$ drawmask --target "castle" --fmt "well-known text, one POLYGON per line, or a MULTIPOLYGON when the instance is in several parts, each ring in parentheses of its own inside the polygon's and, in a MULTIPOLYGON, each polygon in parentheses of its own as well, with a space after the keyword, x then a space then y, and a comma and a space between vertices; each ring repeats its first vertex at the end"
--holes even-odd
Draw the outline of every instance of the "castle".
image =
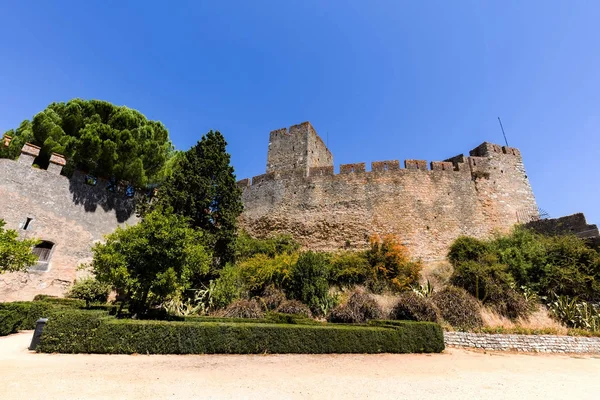
POLYGON ((238 181, 243 193, 244 212, 241 219, 243 227, 253 236, 265 236, 274 231, 291 234, 306 247, 321 250, 334 250, 344 248, 365 248, 372 234, 396 234, 409 249, 412 256, 428 261, 445 259, 450 243, 460 235, 487 237, 495 231, 506 231, 518 223, 525 223, 538 218, 538 208, 518 149, 485 142, 469 152, 469 156, 460 155, 428 164, 423 160, 405 160, 403 169, 398 160, 371 162, 371 171, 366 171, 365 162, 340 165, 339 174, 334 173, 333 156, 309 122, 270 132, 266 174, 238 181))
MULTIPOLYGON (((253 235, 261 237, 275 232, 290 233, 306 247, 318 250, 355 249, 365 248, 372 234, 396 234, 409 249, 412 256, 428 261, 444 259, 451 242, 460 235, 487 237, 496 230, 505 231, 514 225, 537 219, 538 209, 518 149, 484 143, 471 151, 468 157, 461 155, 428 164, 422 160, 406 160, 402 169, 398 160, 371 162, 371 171, 366 171, 365 163, 341 165, 339 174, 334 173, 333 156, 311 125, 306 123, 270 132, 266 174, 237 181, 242 190, 244 211, 240 218, 241 226, 253 235)), ((38 147, 26 143, 18 160, 0 159, 0 218, 5 220, 6 228, 18 230, 21 237, 33 237, 43 240, 33 251, 39 256, 39 262, 26 273, 7 273, 0 275, 0 301, 27 300, 38 294, 61 295, 82 272, 77 270, 78 265, 91 261, 91 246, 120 225, 137 223, 134 200, 128 196, 126 189, 76 171, 70 179, 60 174, 66 160, 58 154, 53 155, 47 170, 34 168, 33 164, 40 151, 38 147)))

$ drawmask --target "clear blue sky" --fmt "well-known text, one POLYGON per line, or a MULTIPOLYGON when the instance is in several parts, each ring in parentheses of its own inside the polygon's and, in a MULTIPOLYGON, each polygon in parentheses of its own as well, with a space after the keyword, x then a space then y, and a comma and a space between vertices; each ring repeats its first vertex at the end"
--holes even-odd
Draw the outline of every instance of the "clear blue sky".
POLYGON ((0 80, 0 131, 9 130, 55 101, 65 101, 75 97, 103 99, 140 110, 150 118, 165 123, 177 148, 187 149, 210 129, 220 130, 227 139, 238 179, 264 173, 269 130, 310 120, 333 151, 336 163, 412 158, 438 160, 467 151, 484 141, 503 142, 497 119, 501 116, 511 145, 521 149, 538 204, 554 217, 584 211, 589 222, 600 223, 600 156, 600 3, 592 1, 340 1, 301 0, 295 1, 58 1, 1 1, 0 80))

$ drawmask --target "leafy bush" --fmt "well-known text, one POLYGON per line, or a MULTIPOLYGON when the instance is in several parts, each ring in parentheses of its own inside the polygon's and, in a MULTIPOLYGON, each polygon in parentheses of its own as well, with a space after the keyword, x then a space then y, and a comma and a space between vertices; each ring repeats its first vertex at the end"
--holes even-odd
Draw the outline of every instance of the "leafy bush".
POLYGON ((67 294, 67 297, 84 300, 86 303, 86 307, 90 307, 90 303, 96 302, 101 303, 106 303, 110 289, 111 289, 110 285, 100 282, 95 279, 90 277, 76 281, 67 294))
POLYGON ((285 314, 300 315, 309 318, 313 317, 312 316, 310 308, 304 304, 296 300, 285 300, 277 307, 276 312, 285 314))
POLYGON ((504 316, 511 319, 516 319, 520 317, 526 317, 531 313, 531 308, 524 296, 515 289, 514 281, 508 270, 507 266, 500 264, 496 264, 478 263, 474 261, 466 261, 456 266, 451 279, 453 285, 464 289, 483 303, 491 306, 499 313, 504 316))
POLYGON ((0 274, 7 272, 24 271, 29 267, 35 264, 38 258, 31 252, 31 248, 40 242, 34 239, 19 239, 19 235, 17 231, 3 228, 5 224, 4 220, 0 219, 0 274))
POLYGON ((431 299, 438 308, 443 319, 453 327, 462 330, 469 330, 483 326, 483 322, 481 314, 481 306, 477 300, 463 289, 451 286, 448 286, 443 289, 432 294, 431 299))
POLYGON ((381 309, 374 298, 370 295, 361 291, 356 291, 348 298, 347 302, 333 309, 327 317, 329 322, 350 323, 362 323, 372 319, 377 319, 382 318, 383 314, 381 309))
MULTIPOLYGON (((479 284, 499 285, 499 291, 506 290, 507 283, 514 287, 526 287, 541 296, 549 296, 554 293, 571 297, 578 296, 587 301, 600 302, 600 254, 592 248, 584 241, 572 235, 560 236, 544 236, 517 226, 509 235, 499 235, 488 241, 484 241, 467 237, 460 237, 452 244, 448 257, 455 269, 460 268, 471 270, 475 269, 474 264, 481 264, 483 276, 490 271, 494 276, 482 283, 478 278, 479 284)), ((476 294, 474 290, 474 281, 468 283, 468 287, 455 281, 454 284, 464 287, 471 293, 483 300, 484 293, 476 294)), ((512 291, 508 297, 517 298, 512 291)), ((510 314, 515 315, 520 313, 511 311, 510 314)), ((485 291, 493 292, 491 287, 485 291)))
POLYGON ((21 321, 17 312, 10 310, 0 310, 0 336, 5 336, 17 332, 17 329, 21 321))
POLYGON ((241 231, 238 235, 236 243, 236 260, 239 262, 253 257, 258 254, 262 254, 272 258, 278 255, 296 253, 300 248, 300 244, 290 235, 279 234, 264 239, 254 238, 250 236, 247 232, 241 231))
POLYGON ((244 282, 239 269, 234 265, 228 264, 218 272, 218 278, 210 283, 208 296, 209 300, 206 309, 217 309, 225 307, 232 303, 234 301, 247 295, 244 282))
POLYGON ((393 308, 391 314, 391 318, 397 320, 404 320, 424 322, 440 322, 440 312, 433 302, 428 298, 420 296, 411 291, 407 291, 399 294, 397 303, 393 308))
POLYGON ((267 286, 272 285, 280 289, 288 280, 291 272, 298 259, 298 253, 286 254, 277 255, 272 258, 264 254, 258 254, 238 264, 239 273, 246 287, 252 295, 257 295, 263 292, 267 286))
POLYGON ((355 285, 364 283, 368 280, 373 278, 375 274, 370 266, 365 252, 342 251, 332 254, 330 262, 331 266, 330 273, 330 283, 335 284, 342 287, 355 285))
POLYGON ((385 353, 439 352, 444 349, 443 334, 439 325, 428 323, 404 323, 396 325, 366 326, 349 326, 330 324, 322 325, 207 322, 177 322, 134 320, 119 320, 87 311, 70 311, 54 315, 45 328, 38 350, 42 352, 131 354, 212 354, 217 353, 238 354, 289 353, 385 353))
POLYGON ((241 299, 243 300, 238 300, 230 304, 221 314, 222 317, 233 318, 263 318, 265 314, 259 303, 255 299, 247 300, 241 299))
POLYGON ((472 237, 462 236, 453 241, 448 254, 448 258, 451 263, 455 267, 466 261, 481 261, 490 251, 489 245, 484 241, 472 237))
POLYGON ((397 238, 391 235, 384 236, 382 240, 377 234, 370 238, 370 248, 366 254, 369 263, 373 272, 371 288, 375 290, 386 288, 397 291, 401 291, 409 288, 419 281, 422 268, 422 263, 419 261, 411 261, 406 247, 400 244, 397 238))
POLYGON ((329 300, 328 269, 329 267, 327 258, 324 254, 308 251, 300 255, 290 274, 287 284, 287 293, 290 298, 298 300, 309 306, 312 312, 318 315, 323 313, 322 306, 329 300))
POLYGON ((114 232, 106 236, 106 242, 96 244, 93 248, 92 270, 98 281, 104 282, 127 293, 130 300, 130 311, 142 314, 148 311, 152 302, 159 303, 177 295, 190 287, 194 278, 203 276, 209 272, 211 258, 202 244, 204 237, 202 233, 189 227, 187 219, 165 210, 157 209, 145 215, 139 223, 125 228, 118 227, 114 232))

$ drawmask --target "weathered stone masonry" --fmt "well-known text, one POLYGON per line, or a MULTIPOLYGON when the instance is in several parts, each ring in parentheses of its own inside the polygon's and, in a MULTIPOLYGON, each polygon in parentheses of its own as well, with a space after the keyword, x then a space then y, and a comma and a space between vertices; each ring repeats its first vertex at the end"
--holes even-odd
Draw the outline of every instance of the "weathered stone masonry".
POLYGON ((99 179, 94 187, 85 183, 85 174, 77 171, 71 179, 59 174, 65 164, 64 158, 56 154, 52 155, 48 169, 44 170, 31 167, 40 148, 26 143, 18 160, 0 159, 0 218, 6 221, 6 228, 17 230, 21 237, 31 237, 46 241, 48 245, 48 263, 40 263, 27 273, 7 273, 0 275, 0 301, 29 300, 37 294, 61 295, 77 276, 77 265, 91 260, 91 247, 95 242, 102 239, 103 235, 114 231, 118 225, 126 222, 132 224, 136 222, 133 201, 117 188, 116 193, 106 190, 107 182, 99 179))
POLYGON ((538 217, 537 205, 525 171, 519 150, 485 142, 471 151, 468 157, 461 155, 429 164, 422 160, 406 160, 402 169, 398 160, 371 162, 371 171, 366 171, 365 163, 341 165, 339 174, 334 174, 333 156, 309 122, 270 132, 266 174, 237 182, 243 190, 244 211, 241 218, 242 226, 255 236, 266 236, 274 231, 293 234, 303 245, 313 249, 332 250, 350 246, 357 248, 365 247, 370 234, 397 234, 409 248, 414 256, 429 260, 443 259, 451 242, 460 235, 486 237, 496 230, 505 231, 517 223, 527 222, 538 217))

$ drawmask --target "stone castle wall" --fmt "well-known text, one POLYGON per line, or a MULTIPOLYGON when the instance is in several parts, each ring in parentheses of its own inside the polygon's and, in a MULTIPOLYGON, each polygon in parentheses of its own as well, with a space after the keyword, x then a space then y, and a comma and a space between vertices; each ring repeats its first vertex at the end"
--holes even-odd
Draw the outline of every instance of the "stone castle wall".
POLYGON ((17 230, 21 237, 35 238, 50 242, 54 245, 51 252, 49 263, 42 268, 34 267, 27 273, 6 273, 0 275, 0 301, 29 300, 37 294, 62 295, 78 275, 77 266, 91 260, 91 247, 97 241, 102 239, 103 235, 114 231, 117 226, 125 223, 134 224, 137 220, 134 213, 134 203, 118 188, 116 194, 105 189, 108 183, 99 179, 94 187, 85 183, 85 174, 77 171, 71 179, 60 175, 64 159, 57 155, 53 155, 48 170, 32 168, 33 161, 40 149, 26 144, 18 160, 0 159, 0 218, 6 222, 5 228, 17 230))
MULTIPOLYGON (((290 233, 306 247, 321 250, 333 250, 347 247, 365 248, 370 234, 395 234, 408 246, 413 256, 428 260, 443 259, 451 242, 460 235, 486 237, 496 230, 506 231, 515 224, 529 221, 537 217, 537 205, 524 168, 520 152, 513 148, 484 143, 470 152, 468 157, 461 155, 429 164, 422 160, 406 160, 402 169, 398 160, 371 162, 371 171, 367 171, 365 163, 341 165, 339 174, 334 174, 333 157, 320 157, 318 161, 308 158, 310 148, 295 144, 309 141, 315 131, 308 122, 285 130, 275 131, 270 136, 267 173, 250 179, 244 179, 238 182, 243 191, 244 212, 241 217, 242 226, 252 235, 267 236, 273 232, 290 233)), ((332 154, 320 148, 319 154, 332 154)))

